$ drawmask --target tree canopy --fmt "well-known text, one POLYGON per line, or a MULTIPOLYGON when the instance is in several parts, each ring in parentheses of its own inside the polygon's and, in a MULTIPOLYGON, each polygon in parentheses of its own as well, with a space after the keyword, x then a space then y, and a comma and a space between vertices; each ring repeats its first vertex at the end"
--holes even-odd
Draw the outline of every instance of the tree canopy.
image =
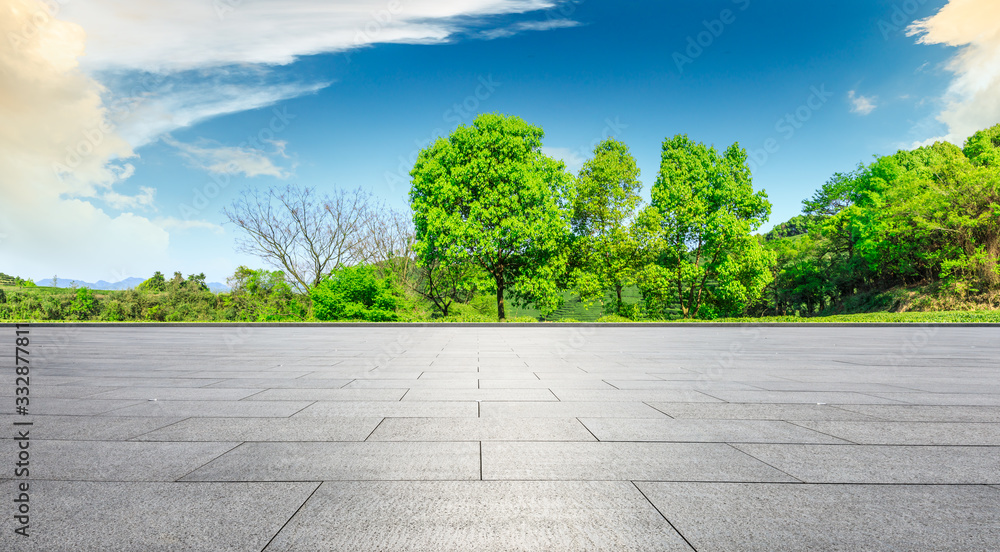
POLYGON ((561 298, 558 285, 568 258, 566 250, 570 233, 568 204, 572 191, 572 180, 563 163, 541 153, 543 130, 515 116, 484 114, 421 151, 412 171, 410 198, 416 232, 415 249, 422 264, 471 262, 480 266, 487 276, 483 285, 495 291, 499 320, 505 319, 504 298, 509 296, 521 303, 533 303, 544 311, 554 310, 561 298))

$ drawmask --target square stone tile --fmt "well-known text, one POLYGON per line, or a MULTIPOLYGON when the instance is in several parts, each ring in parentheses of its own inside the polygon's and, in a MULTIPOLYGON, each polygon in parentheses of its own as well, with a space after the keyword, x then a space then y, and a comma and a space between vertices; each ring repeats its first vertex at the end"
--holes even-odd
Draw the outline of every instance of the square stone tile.
POLYGON ((383 419, 379 417, 357 418, 336 418, 314 419, 302 417, 292 418, 189 418, 137 437, 141 441, 344 441, 364 441, 383 419))
POLYGON ((807 483, 930 484, 1000 484, 1000 447, 917 446, 738 444, 732 446, 807 483))
POLYGON ((245 402, 254 401, 399 401, 407 391, 406 389, 270 389, 249 397, 245 402))
POLYGON ((845 443, 846 441, 781 421, 741 420, 695 420, 661 419, 595 418, 583 418, 579 420, 601 441, 679 442, 788 443, 845 443))
POLYGON ((144 401, 125 408, 121 408, 105 413, 106 416, 140 416, 163 417, 234 417, 245 418, 288 417, 300 411, 313 403, 309 401, 209 401, 144 401))
POLYGON ((1000 540, 1000 524, 995 514, 1000 508, 1000 493, 991 494, 983 487, 965 486, 861 485, 822 485, 743 483, 664 483, 642 482, 636 484, 696 550, 731 552, 790 550, 862 550, 881 551, 918 550, 989 550, 1000 540))
MULTIPOLYGON (((33 438, 49 440, 70 440, 125 441, 143 434, 182 420, 180 417, 166 418, 136 417, 60 416, 40 416, 32 418, 31 434, 33 438)), ((15 435, 15 431, 7 434, 0 435, 1 439, 12 439, 15 435)))
POLYGON ((601 442, 592 443, 522 442, 482 442, 483 480, 588 480, 723 481, 768 481, 772 482, 795 481, 791 477, 724 444, 601 442))
POLYGON ((641 402, 569 402, 565 401, 555 402, 536 401, 538 402, 481 402, 481 417, 519 418, 546 418, 599 417, 648 418, 665 418, 665 414, 641 402))
POLYGON ((1000 423, 946 423, 924 422, 841 422, 801 421, 796 424, 859 444, 884 445, 971 445, 1000 446, 1000 423))
MULTIPOLYGON (((262 549, 317 487, 318 483, 171 483, 30 481, 31 512, 28 540, 15 534, 12 516, 3 516, 0 526, 0 550, 33 550, 51 552, 101 552, 115 550, 168 550, 238 552, 262 549)), ((5 496, 14 497, 13 481, 0 485, 5 496)))
MULTIPOLYGON (((183 442, 155 443, 111 441, 32 440, 30 445, 31 455, 30 474, 33 479, 82 481, 174 481, 233 448, 239 443, 187 443, 183 442)), ((12 440, 3 440, 3 446, 13 451, 12 440)))
POLYGON ((325 482, 267 548, 267 552, 299 550, 489 551, 510 550, 538 551, 563 550, 626 551, 689 551, 686 544, 630 482, 460 482, 325 482))
POLYGON ((96 399, 169 400, 201 400, 234 401, 260 393, 264 389, 217 389, 213 388, 127 387, 92 395, 89 399, 96 399))
POLYGON ((886 421, 921 422, 979 422, 1000 423, 1000 407, 990 406, 944 406, 922 405, 841 405, 837 408, 847 411, 856 412, 886 421))
POLYGON ((494 441, 498 440, 517 441, 595 441, 594 437, 576 418, 539 418, 535 419, 486 417, 482 418, 387 418, 378 427, 368 440, 373 441, 494 441))
POLYGON ((352 402, 348 401, 334 402, 316 402, 296 413, 294 417, 397 417, 401 418, 410 417, 424 418, 429 417, 479 417, 479 403, 473 402, 442 401, 432 402, 404 401, 352 402))
POLYGON ((412 389, 403 397, 403 401, 557 401, 556 396, 547 389, 412 389))
POLYGON ((321 443, 309 442, 287 443, 260 442, 244 444, 218 459, 184 477, 184 481, 298 481, 367 480, 467 480, 480 479, 480 456, 479 442, 432 442, 410 443, 366 442, 362 443, 340 442, 321 443))
POLYGON ((651 402, 650 405, 670 416, 679 419, 763 420, 869 420, 876 419, 871 416, 839 406, 807 404, 762 404, 732 403, 673 403, 651 402))

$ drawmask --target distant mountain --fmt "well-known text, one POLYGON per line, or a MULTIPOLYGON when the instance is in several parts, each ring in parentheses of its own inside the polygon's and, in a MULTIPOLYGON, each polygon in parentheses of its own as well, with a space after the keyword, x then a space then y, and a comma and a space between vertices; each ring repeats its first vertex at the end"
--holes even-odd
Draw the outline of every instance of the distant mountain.
MULTIPOLYGON (((67 288, 74 287, 81 288, 85 287, 94 290, 123 290, 135 288, 146 279, 133 277, 114 283, 102 280, 92 283, 80 280, 74 280, 70 278, 63 278, 59 277, 57 286, 53 286, 53 280, 49 279, 41 280, 36 282, 37 286, 67 288)), ((227 292, 231 289, 224 284, 216 282, 210 282, 206 284, 213 293, 227 292)))

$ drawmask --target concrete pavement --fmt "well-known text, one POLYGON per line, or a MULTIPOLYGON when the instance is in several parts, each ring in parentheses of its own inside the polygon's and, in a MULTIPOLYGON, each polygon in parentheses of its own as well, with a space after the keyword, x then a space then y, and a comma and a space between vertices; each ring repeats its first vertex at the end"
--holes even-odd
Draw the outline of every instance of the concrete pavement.
POLYGON ((6 422, 0 434, 1 550, 85 551, 90 550, 699 550, 990 550, 1000 538, 1000 327, 718 327, 374 326, 359 327, 31 326, 30 414, 15 415, 13 326, 0 327, 4 370, 0 409, 6 422), (14 534, 17 485, 30 482, 30 538, 14 534), (14 477, 19 443, 13 422, 28 422, 30 426, 30 477, 14 477))

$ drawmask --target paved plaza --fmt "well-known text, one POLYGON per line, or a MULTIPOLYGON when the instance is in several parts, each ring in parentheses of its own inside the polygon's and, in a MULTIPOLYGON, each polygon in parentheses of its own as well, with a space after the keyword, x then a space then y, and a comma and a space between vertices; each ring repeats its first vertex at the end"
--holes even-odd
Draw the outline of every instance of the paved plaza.
POLYGON ((602 550, 615 551, 998 550, 1000 534, 1000 327, 939 326, 631 327, 553 326, 324 326, 300 327, 191 326, 31 326, 30 414, 15 415, 14 326, 0 326, 3 369, 0 491, 1 550, 76 551, 343 551, 602 550), (30 482, 30 538, 15 535, 18 484, 30 482), (14 478, 20 443, 14 421, 30 425, 30 477, 14 478))

